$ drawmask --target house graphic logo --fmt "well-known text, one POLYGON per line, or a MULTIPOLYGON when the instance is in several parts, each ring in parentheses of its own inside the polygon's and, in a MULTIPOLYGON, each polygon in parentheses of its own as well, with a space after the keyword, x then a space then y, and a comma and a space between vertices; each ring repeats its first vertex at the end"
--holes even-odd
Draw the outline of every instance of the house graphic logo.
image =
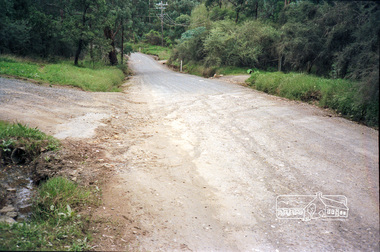
POLYGON ((279 219, 300 219, 304 221, 309 221, 313 219, 330 219, 340 220, 348 218, 348 213, 349 209, 347 206, 347 198, 342 195, 323 195, 320 191, 314 195, 281 195, 276 198, 276 217, 279 219))

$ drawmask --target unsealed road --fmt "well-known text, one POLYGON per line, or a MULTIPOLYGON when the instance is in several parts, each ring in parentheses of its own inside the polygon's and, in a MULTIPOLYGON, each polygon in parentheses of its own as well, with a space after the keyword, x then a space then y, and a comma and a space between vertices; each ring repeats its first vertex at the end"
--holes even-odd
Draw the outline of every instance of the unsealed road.
MULTIPOLYGON (((128 220, 136 226, 133 232, 126 221, 125 232, 121 233, 122 241, 132 241, 124 243, 110 238, 118 247, 140 250, 243 251, 379 251, 379 172, 378 131, 331 115, 327 111, 305 104, 267 95, 244 87, 208 79, 172 72, 146 55, 136 53, 131 55, 130 64, 135 73, 123 96, 117 95, 118 103, 112 102, 114 116, 109 123, 112 129, 125 128, 105 144, 108 157, 113 163, 115 173, 104 192, 104 209, 128 220), (277 219, 276 214, 276 197, 283 195, 315 195, 318 191, 325 195, 342 195, 347 197, 348 217, 337 220, 322 218, 305 221, 298 219, 277 219)), ((295 204, 300 208, 301 203, 289 202, 290 206, 295 204)))
POLYGON ((378 175, 378 132, 341 118, 331 117, 324 111, 305 104, 301 104, 270 96, 239 86, 172 72, 161 66, 147 56, 140 54, 133 54, 130 62, 135 72, 134 93, 135 101, 147 104, 139 104, 147 110, 152 123, 140 128, 148 137, 130 149, 129 171, 120 175, 126 182, 127 190, 132 192, 134 201, 143 207, 143 222, 150 235, 139 238, 141 247, 152 250, 183 249, 188 248, 194 251, 237 250, 287 251, 294 250, 316 251, 333 250, 378 250, 379 228, 378 175), (280 220, 276 218, 276 197, 280 195, 314 195, 318 192, 328 195, 344 195, 348 199, 349 217, 345 220, 334 221, 317 219, 306 222, 299 220, 280 220), (140 153, 147 161, 132 159, 140 153))

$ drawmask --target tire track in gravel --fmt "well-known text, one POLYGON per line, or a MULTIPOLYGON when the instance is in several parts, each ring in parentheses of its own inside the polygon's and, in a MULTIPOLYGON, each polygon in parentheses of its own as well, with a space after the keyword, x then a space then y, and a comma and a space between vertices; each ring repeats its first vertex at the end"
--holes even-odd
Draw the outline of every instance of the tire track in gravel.
POLYGON ((135 129, 128 137, 138 139, 123 158, 128 160, 128 171, 120 172, 116 183, 111 183, 110 187, 118 187, 109 194, 126 191, 129 195, 127 207, 120 201, 109 202, 110 206, 119 207, 119 213, 128 213, 128 219, 139 220, 139 229, 147 232, 135 233, 136 240, 128 245, 129 249, 143 250, 244 251, 252 250, 259 251, 277 250, 281 251, 302 250, 312 251, 335 250, 376 250, 378 246, 378 160, 378 132, 338 117, 333 116, 328 112, 312 106, 271 96, 238 86, 207 79, 175 73, 161 66, 147 56, 135 53, 131 58, 131 64, 136 74, 127 93, 129 99, 141 103, 130 106, 131 111, 140 111, 140 118, 149 115, 149 120, 135 129), (328 194, 340 194, 348 197, 351 217, 345 221, 329 221, 315 220, 308 222, 293 220, 280 220, 276 218, 275 200, 278 195, 289 194, 315 195, 319 191, 328 194))
POLYGON ((136 75, 126 84, 124 93, 117 94, 68 91, 62 99, 50 99, 49 92, 62 92, 54 89, 43 94, 49 88, 23 84, 27 88, 22 90, 1 82, 0 95, 5 92, 7 101, 1 100, 0 118, 10 119, 14 118, 40 127, 50 133, 57 134, 71 127, 66 123, 85 122, 72 128, 74 133, 76 128, 94 123, 85 117, 97 114, 95 136, 84 138, 99 147, 99 164, 108 171, 103 190, 103 205, 94 214, 107 219, 106 224, 98 226, 99 233, 94 242, 94 248, 99 250, 164 251, 296 251, 362 250, 377 251, 379 247, 379 207, 378 132, 374 130, 332 115, 328 112, 307 104, 289 101, 239 86, 213 80, 172 72, 149 57, 141 54, 133 54, 129 62, 136 75), (337 221, 312 220, 308 222, 300 220, 282 220, 276 218, 276 197, 280 195, 314 195, 319 191, 326 195, 344 195, 348 198, 349 218, 337 221), (28 92, 38 93, 37 97, 28 96, 28 92), (14 112, 15 105, 21 107, 14 112))

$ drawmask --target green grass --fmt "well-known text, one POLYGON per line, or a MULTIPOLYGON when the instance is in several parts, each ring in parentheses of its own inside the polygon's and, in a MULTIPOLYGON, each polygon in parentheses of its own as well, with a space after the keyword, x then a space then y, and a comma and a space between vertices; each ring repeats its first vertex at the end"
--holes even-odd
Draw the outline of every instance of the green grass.
POLYGON ((24 125, 20 123, 8 123, 0 120, 0 151, 3 151, 5 155, 10 153, 14 148, 19 147, 24 148, 27 156, 32 158, 38 155, 41 151, 41 149, 51 150, 53 151, 59 149, 59 141, 51 136, 48 136, 36 128, 31 128, 24 125))
POLYGON ((81 66, 81 67, 74 66, 71 62, 63 61, 59 63, 36 62, 12 56, 0 56, 0 75, 4 75, 32 79, 42 82, 45 82, 53 84, 66 85, 77 87, 87 91, 96 91, 100 92, 115 91, 119 91, 118 87, 122 84, 124 77, 123 71, 117 67, 105 66, 98 66, 95 68, 81 66))
POLYGON ((32 217, 28 222, 11 224, 0 223, 0 250, 3 251, 19 250, 23 251, 30 250, 63 250, 76 251, 89 250, 90 248, 88 243, 91 239, 91 234, 87 231, 89 223, 88 216, 78 213, 89 206, 98 205, 97 197, 98 191, 93 188, 87 188, 81 187, 73 182, 61 177, 56 177, 48 180, 38 188, 37 196, 34 203, 32 217))
MULTIPOLYGON (((91 238, 90 233, 88 232, 89 218, 86 214, 79 214, 89 206, 98 205, 99 191, 97 188, 80 187, 75 183, 67 179, 60 177, 56 177, 48 180, 40 185, 37 190, 37 195, 34 200, 33 207, 32 216, 27 222, 11 224, 0 223, 0 251, 8 251, 19 250, 23 251, 32 250, 72 250, 77 251, 90 249, 88 243, 91 238)), ((0 150, 5 154, 9 153, 14 147, 23 147, 29 153, 35 156, 39 154, 41 149, 56 150, 59 146, 59 141, 50 136, 48 136, 36 128, 30 128, 19 123, 14 124, 0 121, 0 150)), ((5 155, 0 155, 3 159, 5 155)))
POLYGON ((205 67, 202 66, 204 65, 200 65, 193 62, 190 62, 190 63, 183 65, 183 71, 190 74, 203 77, 203 74, 205 67))
POLYGON ((217 74, 228 75, 238 75, 247 74, 247 70, 250 68, 246 68, 231 66, 223 66, 216 69, 217 74))
MULTIPOLYGON (((204 65, 197 62, 192 61, 183 65, 183 72, 189 73, 190 74, 208 78, 208 77, 212 77, 215 73, 219 75, 238 75, 247 74, 247 70, 250 68, 246 68, 231 66, 209 67, 205 67, 204 65)), ((180 64, 177 59, 176 61, 171 61, 169 62, 170 66, 171 66, 177 70, 181 69, 180 68, 180 64)))
POLYGON ((172 49, 165 47, 155 45, 151 45, 146 43, 139 43, 133 45, 134 51, 139 51, 145 54, 154 55, 158 56, 160 60, 167 60, 170 58, 172 49))
POLYGON ((294 100, 299 100, 316 104, 321 107, 333 109, 344 116, 352 120, 364 123, 370 126, 378 127, 379 100, 370 101, 366 101, 362 98, 359 84, 352 81, 340 79, 328 79, 300 73, 291 73, 285 74, 281 72, 264 72, 256 71, 247 81, 255 89, 271 94, 280 96, 294 100))

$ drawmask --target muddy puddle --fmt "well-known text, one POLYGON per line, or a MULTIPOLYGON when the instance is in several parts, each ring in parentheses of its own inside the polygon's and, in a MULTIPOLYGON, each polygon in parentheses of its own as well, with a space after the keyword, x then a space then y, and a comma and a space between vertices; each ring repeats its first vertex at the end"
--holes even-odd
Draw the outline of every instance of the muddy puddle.
POLYGON ((9 165, 0 167, 0 216, 5 216, 13 219, 17 221, 21 221, 25 220, 30 217, 31 213, 32 203, 32 199, 35 194, 35 187, 31 178, 31 174, 30 169, 27 165, 9 165))

